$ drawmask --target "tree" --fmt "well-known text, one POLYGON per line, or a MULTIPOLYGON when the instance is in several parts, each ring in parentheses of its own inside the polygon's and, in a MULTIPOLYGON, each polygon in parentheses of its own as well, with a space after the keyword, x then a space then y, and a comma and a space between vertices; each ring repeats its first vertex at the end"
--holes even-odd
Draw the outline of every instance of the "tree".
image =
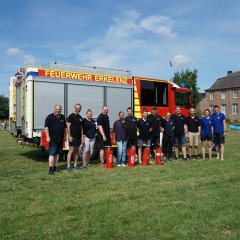
POLYGON ((9 98, 3 95, 0 95, 0 119, 8 119, 9 117, 9 98))
POLYGON ((189 69, 184 70, 186 71, 182 70, 183 71, 179 72, 174 73, 173 82, 180 86, 183 86, 187 88, 191 91, 192 95, 193 105, 195 106, 199 103, 200 99, 199 88, 197 84, 197 71, 195 68, 194 71, 190 71, 189 69))

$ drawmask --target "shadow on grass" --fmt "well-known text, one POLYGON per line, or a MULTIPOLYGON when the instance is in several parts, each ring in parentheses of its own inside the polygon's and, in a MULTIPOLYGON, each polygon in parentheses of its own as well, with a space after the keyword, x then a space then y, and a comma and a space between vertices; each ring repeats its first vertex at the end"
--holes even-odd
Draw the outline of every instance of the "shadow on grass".
MULTIPOLYGON (((37 162, 48 162, 48 151, 43 152, 39 149, 35 149, 27 152, 22 153, 21 156, 22 156, 37 162)), ((65 165, 67 156, 67 152, 63 152, 60 154, 59 163, 59 168, 61 169, 66 167, 65 165), (64 167, 62 166, 63 164, 64 166, 64 167)), ((95 160, 91 160, 90 163, 91 165, 95 165, 99 164, 100 160, 98 159, 93 159, 95 160)), ((82 160, 79 160, 79 166, 82 166, 82 160)), ((71 164, 73 163, 73 159, 72 158, 71 164)))
POLYGON ((48 152, 41 152, 41 150, 37 149, 36 150, 32 150, 27 152, 21 153, 21 157, 22 156, 35 161, 38 162, 48 162, 48 152))

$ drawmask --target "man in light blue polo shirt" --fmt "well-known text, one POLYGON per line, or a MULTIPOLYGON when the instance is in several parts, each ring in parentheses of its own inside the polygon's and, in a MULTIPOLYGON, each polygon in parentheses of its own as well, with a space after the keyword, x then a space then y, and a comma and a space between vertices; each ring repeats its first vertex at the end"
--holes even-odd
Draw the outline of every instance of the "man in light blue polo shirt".
POLYGON ((216 146, 217 158, 223 160, 224 152, 224 147, 226 132, 226 123, 225 116, 223 113, 219 112, 219 107, 220 106, 216 105, 214 107, 214 112, 211 116, 211 119, 213 127, 213 132, 214 136, 213 141, 216 146))

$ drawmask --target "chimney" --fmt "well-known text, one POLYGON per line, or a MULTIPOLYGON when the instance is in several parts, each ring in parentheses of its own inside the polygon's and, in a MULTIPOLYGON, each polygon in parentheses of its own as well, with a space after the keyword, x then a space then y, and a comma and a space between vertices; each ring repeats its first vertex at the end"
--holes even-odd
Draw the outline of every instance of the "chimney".
POLYGON ((227 71, 227 75, 233 74, 232 73, 232 71, 227 71))

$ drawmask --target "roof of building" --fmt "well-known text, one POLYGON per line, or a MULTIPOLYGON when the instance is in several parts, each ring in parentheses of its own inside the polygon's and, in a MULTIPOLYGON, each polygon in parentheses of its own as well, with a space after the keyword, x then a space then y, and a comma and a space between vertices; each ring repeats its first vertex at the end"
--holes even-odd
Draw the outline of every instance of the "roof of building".
POLYGON ((206 94, 207 93, 199 93, 200 98, 200 102, 204 97, 205 99, 206 94))
POLYGON ((216 80, 215 82, 210 88, 206 89, 206 91, 210 91, 217 90, 225 89, 240 88, 240 71, 237 72, 233 72, 235 73, 229 72, 228 75, 227 75, 216 80))

